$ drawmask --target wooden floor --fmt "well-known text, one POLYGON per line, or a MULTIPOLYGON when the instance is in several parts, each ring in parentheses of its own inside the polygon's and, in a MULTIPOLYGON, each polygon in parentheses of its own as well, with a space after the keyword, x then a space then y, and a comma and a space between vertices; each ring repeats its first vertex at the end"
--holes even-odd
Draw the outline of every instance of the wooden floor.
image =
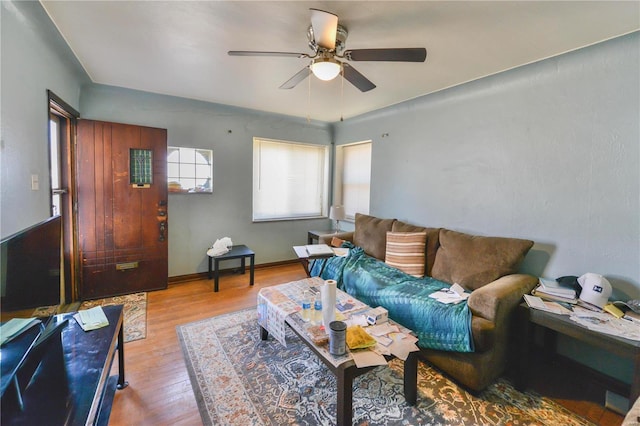
MULTIPOLYGON (((169 289, 148 293, 147 320, 147 338, 125 344, 125 356, 126 376, 130 386, 123 390, 117 391, 110 419, 110 425, 198 425, 202 424, 176 333, 176 326, 249 307, 255 306, 258 292, 261 288, 306 277, 301 265, 296 263, 282 266, 255 269, 255 286, 248 287, 249 274, 223 274, 220 279, 220 292, 213 293, 213 280, 199 280, 169 285, 169 289)), ((572 386, 565 376, 551 374, 556 380, 540 379, 533 387, 544 395, 548 395, 567 408, 600 425, 621 425, 622 417, 604 408, 593 393, 585 390, 583 385, 572 386)), ((117 368, 114 364, 114 375, 117 368)))

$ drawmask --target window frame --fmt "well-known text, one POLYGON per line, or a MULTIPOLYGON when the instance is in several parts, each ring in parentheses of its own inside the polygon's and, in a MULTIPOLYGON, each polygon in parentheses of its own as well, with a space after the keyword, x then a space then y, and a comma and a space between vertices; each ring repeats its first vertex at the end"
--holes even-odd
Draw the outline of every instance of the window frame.
POLYGON ((334 200, 333 204, 343 205, 345 207, 346 221, 351 222, 355 221, 355 213, 369 214, 370 210, 371 184, 373 145, 372 140, 361 141, 337 145, 336 144, 335 151, 334 186, 333 185, 334 196, 334 200), (369 149, 370 161, 368 165, 369 172, 368 183, 368 202, 366 208, 362 208, 357 211, 349 211, 349 204, 345 199, 344 183, 345 177, 345 150, 357 146, 368 145, 369 149))
MULTIPOLYGON (((330 180, 330 145, 293 141, 289 141, 258 137, 253 137, 252 184, 252 221, 256 223, 262 222, 279 221, 302 220, 324 218, 328 217, 328 207, 330 180), (275 214, 269 215, 258 210, 261 206, 258 206, 260 197, 258 193, 261 184, 260 180, 260 176, 263 166, 260 161, 261 147, 262 142, 270 144, 282 144, 282 146, 294 146, 306 148, 313 148, 318 150, 319 159, 318 171, 320 175, 315 183, 317 190, 317 198, 313 201, 317 203, 318 209, 316 212, 301 214, 296 214, 290 210, 287 214, 275 214)), ((299 183, 302 186, 307 186, 308 184, 299 183)))

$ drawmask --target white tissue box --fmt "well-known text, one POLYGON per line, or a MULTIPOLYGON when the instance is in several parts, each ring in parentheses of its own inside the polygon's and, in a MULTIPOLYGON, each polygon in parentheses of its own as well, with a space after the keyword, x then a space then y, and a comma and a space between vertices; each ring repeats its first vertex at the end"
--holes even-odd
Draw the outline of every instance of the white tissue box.
POLYGON ((388 311, 380 306, 375 308, 370 309, 363 314, 367 317, 367 322, 371 325, 380 324, 388 321, 388 311))

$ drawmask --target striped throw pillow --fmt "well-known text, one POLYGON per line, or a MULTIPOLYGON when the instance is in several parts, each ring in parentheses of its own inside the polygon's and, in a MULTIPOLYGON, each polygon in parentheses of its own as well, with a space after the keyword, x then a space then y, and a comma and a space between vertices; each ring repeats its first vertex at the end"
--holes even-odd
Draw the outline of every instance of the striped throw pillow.
POLYGON ((425 268, 425 256, 426 232, 387 232, 385 263, 402 271, 410 275, 421 278, 424 276, 425 268))

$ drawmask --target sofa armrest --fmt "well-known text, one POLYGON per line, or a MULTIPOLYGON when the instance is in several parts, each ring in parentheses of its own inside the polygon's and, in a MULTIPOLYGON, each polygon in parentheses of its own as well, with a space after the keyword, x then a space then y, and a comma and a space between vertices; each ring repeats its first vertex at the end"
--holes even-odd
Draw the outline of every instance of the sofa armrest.
POLYGON ((320 235, 318 243, 320 244, 324 244, 331 245, 331 242, 334 237, 349 241, 349 242, 353 242, 353 238, 354 232, 350 231, 352 232, 339 232, 334 234, 330 234, 320 235))
POLYGON ((468 305, 473 315, 492 321, 497 324, 503 320, 521 301, 524 294, 528 294, 538 283, 538 278, 530 275, 522 274, 510 274, 502 277, 473 291, 468 299, 468 305))

